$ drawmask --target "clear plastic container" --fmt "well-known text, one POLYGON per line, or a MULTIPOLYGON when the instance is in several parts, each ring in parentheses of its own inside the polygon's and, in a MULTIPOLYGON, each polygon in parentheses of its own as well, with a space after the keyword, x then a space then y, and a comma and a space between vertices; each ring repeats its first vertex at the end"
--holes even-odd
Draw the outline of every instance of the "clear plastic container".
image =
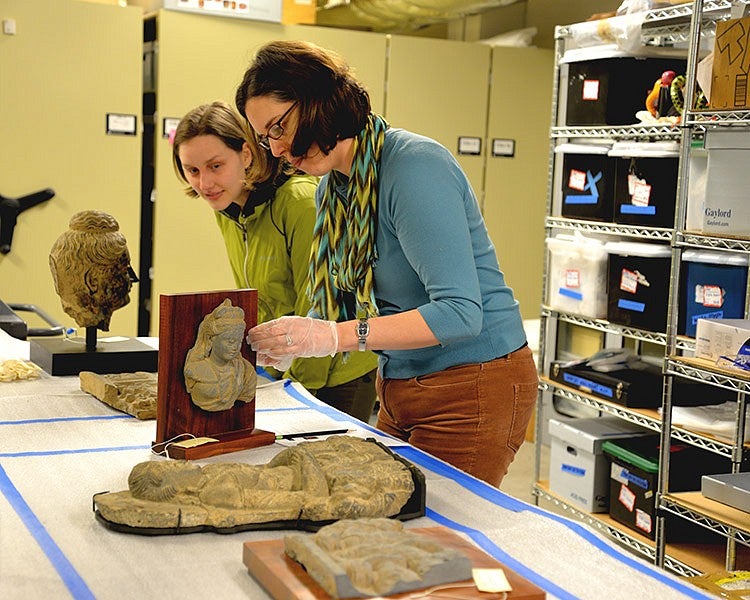
POLYGON ((592 318, 605 318, 607 311, 607 253, 601 240, 586 237, 576 231, 574 235, 561 234, 545 240, 550 253, 549 270, 549 285, 547 293, 547 303, 550 308, 563 312, 573 313, 592 318))

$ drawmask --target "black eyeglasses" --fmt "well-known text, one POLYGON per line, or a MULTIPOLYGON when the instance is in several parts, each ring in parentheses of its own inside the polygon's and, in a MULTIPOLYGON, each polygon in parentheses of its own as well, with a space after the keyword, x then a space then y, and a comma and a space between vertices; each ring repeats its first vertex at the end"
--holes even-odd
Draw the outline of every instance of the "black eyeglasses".
POLYGON ((269 126, 265 135, 258 135, 258 141, 259 145, 264 148, 270 150, 270 144, 269 139, 278 140, 283 136, 285 130, 282 124, 285 119, 296 106, 297 102, 296 100, 276 122, 269 126))

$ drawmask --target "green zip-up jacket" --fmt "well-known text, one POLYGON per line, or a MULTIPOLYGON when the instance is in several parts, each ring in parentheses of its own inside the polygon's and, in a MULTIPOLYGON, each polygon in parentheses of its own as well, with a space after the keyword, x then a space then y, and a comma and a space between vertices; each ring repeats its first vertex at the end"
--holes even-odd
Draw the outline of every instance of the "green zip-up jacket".
MULTIPOLYGON (((305 175, 294 175, 282 184, 271 198, 268 191, 251 192, 243 211, 236 203, 215 215, 224 240, 236 285, 240 288, 253 288, 258 290, 258 323, 287 315, 307 316, 311 303, 306 293, 312 236, 316 215, 314 196, 318 178, 305 175)), ((377 357, 372 352, 351 352, 344 363, 341 353, 332 357, 295 359, 291 367, 283 376, 298 382, 314 393, 321 388, 341 385, 364 375, 377 367, 377 357)))

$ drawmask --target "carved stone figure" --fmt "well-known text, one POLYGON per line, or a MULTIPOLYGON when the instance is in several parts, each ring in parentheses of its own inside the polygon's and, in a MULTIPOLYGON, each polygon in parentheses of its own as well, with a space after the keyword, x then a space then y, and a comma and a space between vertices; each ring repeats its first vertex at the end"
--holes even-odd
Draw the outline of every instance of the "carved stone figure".
POLYGON ((112 313, 130 302, 129 293, 133 282, 137 280, 130 264, 130 257, 125 237, 119 231, 119 224, 110 214, 94 210, 86 210, 74 214, 69 223, 69 229, 58 237, 50 251, 49 260, 55 289, 61 300, 63 310, 81 327, 92 327, 108 332, 112 313))
POLYGON ((194 404, 204 410, 214 412, 229 409, 238 401, 251 402, 255 396, 257 377, 254 366, 240 354, 246 327, 243 308, 232 306, 230 299, 225 299, 221 304, 204 318, 199 326, 195 344, 187 354, 184 367, 185 384, 194 404))
POLYGON ((106 522, 137 527, 174 529, 204 526, 208 528, 236 527, 246 524, 304 520, 315 522, 351 518, 396 516, 416 489, 411 471, 401 460, 376 443, 349 436, 333 436, 325 440, 305 442, 283 450, 264 466, 238 463, 214 463, 203 466, 188 461, 156 460, 137 464, 130 473, 127 491, 102 494, 96 497, 97 510, 106 522))
POLYGON ((157 410, 157 374, 143 371, 131 373, 107 374, 100 374, 88 371, 80 371, 79 376, 81 390, 90 394, 109 406, 143 420, 156 418, 157 410))
POLYGON ((403 592, 471 578, 472 568, 471 560, 459 550, 445 547, 432 538, 405 530, 401 522, 390 519, 373 518, 357 520, 345 520, 323 527, 315 535, 294 534, 284 537, 285 553, 302 565, 310 576, 333 598, 345 598, 367 596, 389 596, 403 592))

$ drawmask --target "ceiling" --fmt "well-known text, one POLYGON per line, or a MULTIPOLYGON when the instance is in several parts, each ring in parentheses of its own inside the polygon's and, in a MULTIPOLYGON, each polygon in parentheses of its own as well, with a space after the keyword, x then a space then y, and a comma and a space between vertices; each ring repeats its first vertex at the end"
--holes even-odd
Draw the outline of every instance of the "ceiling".
POLYGON ((317 24, 390 33, 413 31, 430 25, 443 24, 471 15, 478 14, 515 3, 520 0, 317 0, 318 8, 316 18, 317 24))

